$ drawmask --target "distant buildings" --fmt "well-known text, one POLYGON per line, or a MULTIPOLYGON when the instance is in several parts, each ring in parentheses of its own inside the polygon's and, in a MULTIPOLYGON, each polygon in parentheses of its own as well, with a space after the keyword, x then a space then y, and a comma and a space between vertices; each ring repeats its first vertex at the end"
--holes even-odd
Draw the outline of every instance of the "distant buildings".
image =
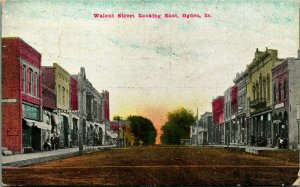
MULTIPOLYGON (((15 153, 21 153, 46 150, 43 145, 48 141, 53 145, 53 138, 56 136, 59 142, 57 147, 62 148, 77 146, 79 137, 79 126, 82 125, 83 145, 101 145, 106 143, 107 127, 109 124, 109 91, 104 91, 100 94, 86 78, 85 69, 82 67, 77 75, 71 75, 64 69, 56 63, 51 66, 42 66, 41 60, 42 55, 32 47, 18 37, 2 38, 2 69, 3 77, 2 81, 3 95, 3 105, 2 116, 3 120, 2 127, 2 146, 7 148, 15 153), (80 124, 80 112, 84 113, 83 114, 82 124, 80 124), (83 89, 83 95, 80 93, 83 89), (83 107, 83 111, 79 110, 83 107)), ((110 135, 115 138, 113 134, 110 135)))
POLYGON ((212 110, 213 110, 212 115, 213 137, 213 143, 218 144, 224 143, 225 141, 225 137, 224 116, 224 96, 218 96, 217 98, 213 99, 212 104, 212 110))
POLYGON ((299 122, 300 114, 300 65, 299 54, 297 59, 293 58, 279 59, 277 50, 269 49, 267 47, 265 51, 256 50, 253 60, 242 73, 238 73, 233 81, 235 85, 229 88, 224 92, 224 96, 219 96, 212 101, 212 113, 213 119, 212 128, 207 131, 213 136, 212 140, 207 142, 210 144, 221 144, 242 145, 257 146, 276 147, 280 146, 284 148, 297 149, 300 144, 300 127, 299 122))

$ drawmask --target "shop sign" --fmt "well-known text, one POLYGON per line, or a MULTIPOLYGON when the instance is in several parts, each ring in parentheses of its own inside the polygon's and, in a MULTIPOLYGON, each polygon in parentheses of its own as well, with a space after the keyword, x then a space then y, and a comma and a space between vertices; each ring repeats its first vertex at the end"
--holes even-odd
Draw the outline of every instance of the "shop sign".
POLYGON ((275 105, 275 109, 281 108, 284 107, 284 103, 280 103, 275 105))
POLYGON ((2 99, 2 103, 16 103, 17 101, 17 99, 2 99))

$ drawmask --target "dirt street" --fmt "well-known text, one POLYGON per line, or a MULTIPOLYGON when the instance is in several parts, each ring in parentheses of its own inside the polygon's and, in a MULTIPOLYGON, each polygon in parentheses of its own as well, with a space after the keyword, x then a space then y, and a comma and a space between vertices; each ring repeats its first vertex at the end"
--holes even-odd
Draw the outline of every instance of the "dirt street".
POLYGON ((3 180, 5 184, 22 185, 57 185, 61 184, 66 185, 82 184, 117 185, 238 185, 290 185, 296 180, 299 167, 299 153, 295 151, 284 150, 278 151, 265 151, 258 155, 253 155, 237 149, 232 149, 200 147, 175 147, 154 146, 150 147, 117 148, 109 150, 103 150, 81 156, 29 166, 16 168, 3 168, 3 180))

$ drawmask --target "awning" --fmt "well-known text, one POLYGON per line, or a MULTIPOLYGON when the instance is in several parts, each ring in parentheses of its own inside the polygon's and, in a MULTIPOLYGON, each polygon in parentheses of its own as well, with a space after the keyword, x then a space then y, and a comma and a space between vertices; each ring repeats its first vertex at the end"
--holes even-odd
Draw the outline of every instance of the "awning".
POLYGON ((61 116, 65 116, 65 117, 69 118, 69 114, 64 113, 60 113, 61 116))
POLYGON ((51 117, 52 115, 52 119, 53 119, 55 124, 58 125, 59 121, 58 115, 57 115, 53 113, 52 113, 51 117))
POLYGON ((40 128, 40 129, 51 130, 51 126, 39 121, 31 120, 23 118, 26 122, 28 126, 31 126, 35 127, 40 128))
POLYGON ((79 117, 77 116, 72 116, 72 118, 74 118, 78 120, 79 120, 79 117))
POLYGON ((112 138, 117 138, 117 134, 113 133, 109 132, 111 131, 106 131, 107 135, 112 138))

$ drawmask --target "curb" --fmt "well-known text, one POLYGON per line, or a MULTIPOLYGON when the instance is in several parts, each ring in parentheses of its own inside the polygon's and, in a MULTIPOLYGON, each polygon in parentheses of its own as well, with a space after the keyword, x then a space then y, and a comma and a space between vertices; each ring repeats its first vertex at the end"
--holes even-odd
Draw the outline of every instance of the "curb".
POLYGON ((35 164, 40 163, 56 160, 67 158, 74 156, 79 155, 79 152, 77 151, 75 152, 62 154, 58 155, 54 155, 42 157, 25 160, 22 160, 14 162, 13 162, 2 164, 2 166, 18 167, 23 166, 35 164))

